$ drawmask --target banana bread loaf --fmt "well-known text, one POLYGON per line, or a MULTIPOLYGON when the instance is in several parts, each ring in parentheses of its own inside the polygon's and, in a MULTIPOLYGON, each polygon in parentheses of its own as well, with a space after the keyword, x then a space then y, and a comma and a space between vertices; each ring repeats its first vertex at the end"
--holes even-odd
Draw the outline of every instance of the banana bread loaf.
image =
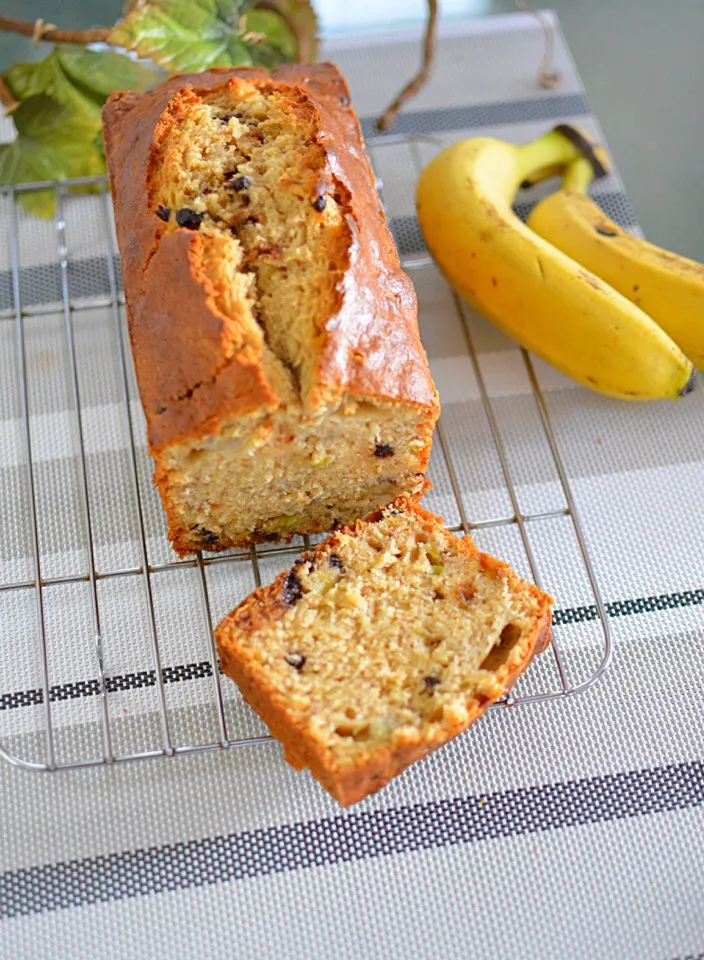
POLYGON ((170 539, 179 555, 324 530, 352 521, 400 494, 420 492, 439 407, 418 333, 416 300, 411 282, 401 270, 343 78, 333 65, 282 66, 271 75, 260 69, 221 69, 173 78, 150 93, 113 93, 104 110, 103 122, 133 355, 157 486, 167 513, 170 539))
POLYGON ((489 705, 507 692, 534 656, 550 643, 551 598, 534 586, 520 580, 508 566, 479 551, 468 536, 459 540, 446 530, 441 519, 421 509, 412 498, 401 497, 371 517, 333 535, 268 586, 257 590, 219 624, 216 635, 222 669, 238 684, 245 698, 284 745, 286 760, 298 769, 306 767, 342 805, 350 805, 381 788, 402 770, 467 728, 489 705))

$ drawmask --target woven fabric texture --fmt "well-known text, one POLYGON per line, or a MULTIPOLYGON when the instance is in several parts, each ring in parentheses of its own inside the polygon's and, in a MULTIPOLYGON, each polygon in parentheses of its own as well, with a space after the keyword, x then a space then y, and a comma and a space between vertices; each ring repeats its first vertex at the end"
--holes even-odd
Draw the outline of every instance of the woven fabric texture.
MULTIPOLYGON (((544 703, 497 707, 476 727, 349 812, 342 811, 311 778, 290 769, 272 741, 190 756, 51 773, 22 771, 0 761, 0 958, 114 957, 361 958, 671 958, 700 955, 704 947, 704 767, 700 748, 704 737, 704 386, 681 403, 625 405, 585 391, 538 361, 534 362, 613 630, 616 657, 601 682, 587 691, 544 703)), ((36 576, 16 311, 21 307, 51 719, 56 763, 68 764, 102 757, 107 717, 114 755, 164 748, 152 639, 158 637, 170 742, 175 747, 216 743, 221 737, 209 627, 254 587, 288 565, 295 553, 259 548, 256 569, 247 553, 177 565, 165 538, 164 518, 152 484, 133 372, 127 361, 128 419, 118 346, 124 320, 109 201, 105 194, 64 196, 58 224, 14 214, 10 196, 0 195, 0 743, 25 761, 47 762, 44 674, 38 639, 36 576), (105 687, 101 697, 94 610, 98 609, 105 687), (98 583, 89 583, 88 518, 98 583), (12 226, 16 221, 19 271, 13 280, 12 226), (152 570, 147 581, 141 564, 143 548, 152 570)), ((513 516, 505 465, 523 514, 556 514, 568 507, 521 351, 471 310, 459 307, 428 258, 413 211, 418 164, 453 140, 483 133, 523 142, 558 122, 576 122, 601 137, 559 27, 555 55, 564 79, 558 91, 543 91, 535 81, 543 37, 532 18, 518 14, 455 26, 442 36, 435 76, 386 138, 374 134, 374 117, 417 63, 417 40, 338 41, 326 51, 349 79, 396 240, 418 290, 422 334, 443 403, 443 438, 434 448, 428 504, 453 526, 513 516), (476 372, 487 391, 506 459, 502 466, 476 372)), ((556 598, 556 637, 570 688, 589 682, 604 655, 604 636, 570 516, 551 516, 527 525, 540 580, 556 598)), ((530 576, 529 559, 515 523, 477 529, 476 541, 530 576)), ((229 739, 267 734, 229 681, 222 682, 229 739)), ((516 688, 517 699, 562 691, 555 660, 549 653, 537 660, 516 688)), ((594 192, 605 210, 630 230, 639 228, 616 170, 594 192)), ((524 217, 544 187, 520 196, 516 211, 524 217)))

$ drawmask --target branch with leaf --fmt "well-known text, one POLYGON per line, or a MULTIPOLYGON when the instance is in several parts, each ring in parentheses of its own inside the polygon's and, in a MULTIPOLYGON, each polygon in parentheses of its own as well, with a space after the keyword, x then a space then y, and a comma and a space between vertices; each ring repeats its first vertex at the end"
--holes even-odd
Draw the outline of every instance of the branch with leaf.
MULTIPOLYGON (((317 20, 310 0, 127 0, 123 17, 113 26, 68 31, 39 20, 28 22, 0 15, 0 29, 54 44, 44 60, 14 64, 0 76, 0 102, 13 119, 17 135, 13 142, 0 144, 0 185, 91 176, 105 172, 99 111, 114 90, 146 90, 173 74, 203 71, 215 66, 260 66, 271 69, 284 62, 315 60, 317 52, 317 20)), ((380 129, 388 129, 402 104, 424 84, 432 63, 438 0, 428 0, 429 14, 422 71, 407 86, 380 120, 380 129)), ((18 200, 27 211, 49 218, 55 213, 55 197, 52 189, 19 193, 18 200)))

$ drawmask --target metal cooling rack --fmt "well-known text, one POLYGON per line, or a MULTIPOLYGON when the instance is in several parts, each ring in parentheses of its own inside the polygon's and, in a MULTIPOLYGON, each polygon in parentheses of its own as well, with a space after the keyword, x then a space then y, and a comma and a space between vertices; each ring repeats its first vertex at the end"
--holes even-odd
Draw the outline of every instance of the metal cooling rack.
MULTIPOLYGON (((111 225, 111 204, 104 176, 0 188, 11 208, 7 226, 11 261, 12 309, 0 310, 0 323, 14 323, 24 459, 24 493, 28 501, 33 572, 31 579, 0 583, 0 607, 10 592, 31 591, 34 601, 35 654, 40 665, 41 687, 34 701, 41 713, 39 736, 43 742, 43 760, 29 759, 10 749, 0 721, 0 756, 16 766, 35 771, 67 770, 261 744, 271 739, 267 736, 234 736, 228 718, 212 632, 213 620, 206 569, 219 563, 250 564, 255 584, 262 583, 261 558, 282 557, 290 560, 310 544, 252 548, 247 551, 150 564, 139 475, 147 454, 134 439, 143 426, 134 423, 130 392, 130 356, 111 225), (42 507, 38 497, 33 450, 29 397, 30 377, 39 375, 28 368, 25 329, 27 319, 57 313, 57 307, 23 306, 20 257, 18 195, 41 188, 53 189, 58 204, 55 220, 63 322, 72 408, 71 417, 77 443, 77 479, 86 543, 86 573, 78 575, 46 577, 37 523, 42 507), (103 309, 112 330, 113 349, 118 362, 124 426, 129 440, 130 497, 139 535, 139 566, 128 568, 98 568, 93 544, 97 505, 90 497, 74 325, 75 316, 86 309, 103 309), (162 651, 165 637, 156 620, 153 590, 153 576, 192 567, 197 571, 204 626, 207 631, 209 668, 211 680, 211 706, 215 711, 217 735, 206 742, 180 743, 174 732, 174 714, 167 701, 162 651), (49 644, 44 597, 47 587, 79 583, 87 585, 90 597, 92 643, 97 679, 90 692, 97 697, 101 748, 95 755, 57 759, 54 705, 61 697, 51 686, 49 644), (138 747, 122 753, 114 749, 113 724, 108 706, 111 682, 105 669, 99 584, 103 581, 123 582, 127 579, 140 581, 148 617, 144 625, 149 637, 158 724, 138 747), (65 214, 70 188, 87 185, 100 195, 94 199, 101 218, 107 281, 106 294, 84 303, 71 300, 65 214)), ((577 547, 575 555, 593 597, 590 617, 600 633, 597 663, 573 681, 566 665, 559 629, 555 630, 551 651, 539 659, 544 663, 552 657, 551 679, 545 679, 539 692, 510 695, 493 708, 512 708, 570 697, 583 692, 597 681, 611 661, 611 639, 606 611, 579 522, 564 463, 530 355, 521 352, 539 419, 562 491, 565 507, 541 512, 522 513, 505 441, 487 385, 471 327, 460 301, 453 297, 503 478, 512 510, 505 516, 468 517, 453 460, 454 455, 442 418, 437 428, 437 443, 448 475, 460 522, 449 529, 465 533, 491 528, 517 529, 534 582, 542 584, 533 542, 535 528, 568 518, 577 547)), ((419 138, 387 136, 369 139, 368 145, 373 162, 385 147, 407 145, 418 173, 422 163, 419 138)), ((412 276, 435 267, 428 255, 402 256, 402 266, 412 276)))

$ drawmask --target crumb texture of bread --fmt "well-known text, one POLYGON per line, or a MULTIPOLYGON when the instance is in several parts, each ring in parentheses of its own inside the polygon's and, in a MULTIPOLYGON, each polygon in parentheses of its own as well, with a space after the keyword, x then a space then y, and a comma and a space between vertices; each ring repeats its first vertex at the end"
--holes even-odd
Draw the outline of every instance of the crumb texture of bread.
POLYGON ((287 760, 298 768, 307 767, 337 800, 346 806, 379 789, 409 764, 443 744, 469 726, 491 704, 506 693, 534 656, 549 643, 551 598, 532 585, 520 580, 508 566, 479 551, 470 538, 456 539, 439 520, 407 498, 401 498, 369 520, 333 535, 269 586, 259 589, 223 620, 216 632, 222 668, 237 682, 246 698, 284 745, 287 760))
POLYGON ((325 64, 283 68, 271 76, 257 69, 226 70, 173 79, 147 95, 113 94, 104 111, 105 138, 123 269, 131 341, 157 485, 167 512, 171 542, 180 554, 329 529, 351 521, 399 495, 420 493, 439 405, 418 333, 414 290, 399 264, 345 85, 337 69, 325 64))

